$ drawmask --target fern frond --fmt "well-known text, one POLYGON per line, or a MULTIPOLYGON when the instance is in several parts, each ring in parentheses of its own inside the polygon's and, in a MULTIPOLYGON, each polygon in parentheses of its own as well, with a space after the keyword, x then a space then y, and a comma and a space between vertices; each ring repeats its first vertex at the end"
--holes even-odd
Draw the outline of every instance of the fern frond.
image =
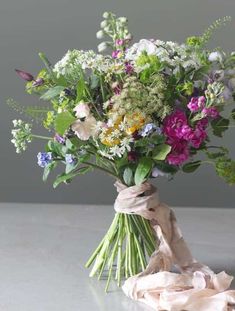
POLYGON ((208 28, 202 35, 201 38, 201 42, 202 44, 206 44, 210 39, 214 32, 216 30, 225 25, 226 25, 226 23, 231 21, 231 16, 226 16, 224 17, 219 19, 214 22, 208 28))
POLYGON ((49 107, 44 107, 34 106, 24 107, 14 100, 10 98, 10 99, 7 100, 7 105, 17 112, 21 114, 23 114, 30 118, 32 121, 39 122, 43 122, 44 120, 47 116, 47 113, 52 109, 49 107))

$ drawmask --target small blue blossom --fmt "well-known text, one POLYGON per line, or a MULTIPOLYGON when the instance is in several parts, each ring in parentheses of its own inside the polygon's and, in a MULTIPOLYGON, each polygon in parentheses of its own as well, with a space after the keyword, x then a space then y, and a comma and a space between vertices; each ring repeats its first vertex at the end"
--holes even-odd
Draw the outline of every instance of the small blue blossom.
POLYGON ((48 164, 52 162, 53 158, 52 157, 52 153, 50 152, 39 152, 37 156, 38 161, 38 165, 43 168, 47 166, 48 164))
POLYGON ((141 130, 140 135, 143 137, 145 137, 153 133, 154 132, 158 133, 156 134, 161 134, 161 129, 158 127, 153 123, 149 123, 147 124, 146 124, 144 128, 141 130))
POLYGON ((66 164, 75 164, 76 162, 76 158, 71 154, 66 154, 65 156, 65 160, 66 164))

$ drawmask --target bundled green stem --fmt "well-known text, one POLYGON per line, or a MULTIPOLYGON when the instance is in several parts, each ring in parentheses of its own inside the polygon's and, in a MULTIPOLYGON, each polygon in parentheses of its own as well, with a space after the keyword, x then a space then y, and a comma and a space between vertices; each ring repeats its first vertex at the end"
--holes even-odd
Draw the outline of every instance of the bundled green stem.
POLYGON ((150 225, 149 221, 140 216, 126 214, 116 213, 113 221, 105 236, 87 262, 85 267, 89 268, 93 264, 92 269, 90 273, 90 277, 94 277, 96 275, 99 279, 106 274, 105 271, 107 271, 107 281, 105 290, 107 293, 112 277, 117 281, 119 287, 123 278, 127 278, 136 274, 142 271, 146 268, 147 262, 146 258, 152 254, 156 247, 156 239, 153 230, 150 225))

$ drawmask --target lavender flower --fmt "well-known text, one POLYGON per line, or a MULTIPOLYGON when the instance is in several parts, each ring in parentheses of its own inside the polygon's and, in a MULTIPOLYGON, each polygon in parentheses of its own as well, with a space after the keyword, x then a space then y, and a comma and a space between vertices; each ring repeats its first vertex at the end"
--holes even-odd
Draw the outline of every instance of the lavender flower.
POLYGON ((43 168, 45 167, 52 162, 53 159, 52 154, 51 152, 39 152, 37 156, 38 161, 38 165, 43 168))
POLYGON ((56 133, 54 137, 54 138, 58 143, 63 144, 65 143, 65 139, 63 137, 56 133))

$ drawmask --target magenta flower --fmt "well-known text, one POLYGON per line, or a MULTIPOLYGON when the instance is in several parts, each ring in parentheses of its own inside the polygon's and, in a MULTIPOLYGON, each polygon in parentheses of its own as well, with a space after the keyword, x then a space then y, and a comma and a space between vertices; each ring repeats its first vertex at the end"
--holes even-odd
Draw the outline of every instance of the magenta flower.
POLYGON ((112 52, 112 58, 117 59, 115 58, 120 58, 122 54, 122 51, 120 50, 116 50, 112 52))
POLYGON ((205 140, 207 138, 207 134, 205 130, 199 127, 196 127, 193 133, 193 136, 191 138, 191 143, 193 147, 198 149, 205 140))
POLYGON ((28 81, 33 81, 34 79, 33 75, 32 75, 29 73, 21 70, 15 69, 16 72, 23 80, 28 81))
POLYGON ((207 117, 212 117, 210 118, 214 119, 218 118, 220 114, 219 113, 219 112, 216 107, 210 107, 208 108, 204 108, 202 111, 203 114, 207 117))
POLYGON ((171 138, 182 139, 185 134, 188 130, 188 123, 187 118, 184 112, 180 110, 177 110, 165 118, 163 122, 163 132, 166 136, 171 138))
POLYGON ((127 62, 125 64, 125 72, 128 74, 132 74, 134 71, 133 65, 131 63, 127 62))
POLYGON ((205 98, 204 96, 199 96, 201 97, 192 97, 190 101, 187 106, 191 112, 196 112, 203 108, 204 108, 206 99, 205 98))
POLYGON ((176 141, 171 144, 172 148, 170 153, 167 157, 167 162, 172 165, 180 165, 189 159, 189 150, 188 145, 186 141, 176 141))
POLYGON ((125 44, 125 40, 123 39, 117 39, 116 41, 116 45, 121 46, 123 46, 125 44))
POLYGON ((196 126, 198 127, 196 128, 204 129, 202 130, 206 129, 209 123, 208 119, 206 118, 204 118, 198 121, 196 126))

